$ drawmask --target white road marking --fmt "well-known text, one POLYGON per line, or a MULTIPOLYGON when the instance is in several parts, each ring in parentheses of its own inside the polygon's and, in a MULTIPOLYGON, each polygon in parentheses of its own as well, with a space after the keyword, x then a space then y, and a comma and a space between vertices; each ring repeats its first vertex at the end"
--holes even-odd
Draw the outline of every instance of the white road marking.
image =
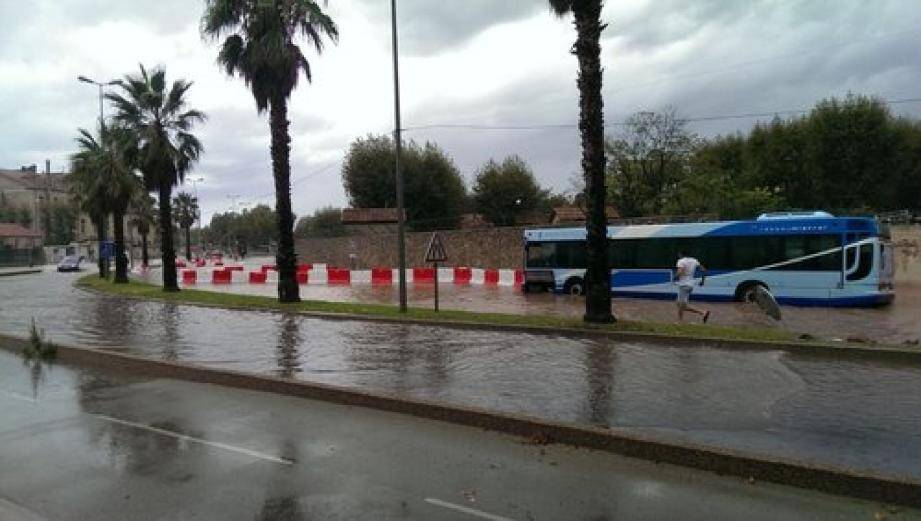
POLYGON ((120 419, 98 414, 92 416, 106 421, 139 429, 178 439, 213 447, 245 455, 264 460, 286 465, 292 465, 295 463, 291 460, 270 455, 248 449, 218 442, 201 439, 159 428, 143 424, 120 419))
POLYGON ((493 514, 461 505, 456 504, 440 500, 436 498, 425 498, 424 501, 430 504, 465 513, 472 516, 493 521, 515 521, 509 518, 493 514))
POLYGON ((1 393, 15 399, 32 403, 37 403, 38 401, 28 396, 18 393, 4 390, 0 390, 0 394, 1 393))

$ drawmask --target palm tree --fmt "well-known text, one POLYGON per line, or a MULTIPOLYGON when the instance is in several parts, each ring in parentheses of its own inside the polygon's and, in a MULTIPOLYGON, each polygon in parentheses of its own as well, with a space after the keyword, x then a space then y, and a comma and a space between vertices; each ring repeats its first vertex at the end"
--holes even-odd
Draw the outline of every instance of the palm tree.
POLYGON ((615 321, 611 312, 610 273, 607 249, 607 224, 605 212, 605 170, 602 83, 602 71, 600 61, 600 36, 605 27, 601 22, 602 0, 549 0, 551 10, 560 17, 573 13, 577 36, 572 52, 577 56, 579 67, 577 83, 580 95, 580 116, 579 125, 582 143, 582 166, 586 187, 587 233, 586 310, 584 317, 585 322, 605 323, 615 321))
POLYGON ((71 156, 71 173, 69 189, 73 198, 81 210, 89 215, 97 230, 98 254, 98 270, 100 278, 108 278, 108 263, 102 252, 103 246, 107 238, 107 222, 110 212, 107 199, 103 195, 104 191, 97 169, 97 156, 102 153, 103 147, 100 141, 84 129, 79 129, 80 136, 77 140, 79 150, 71 156))
POLYGON ((276 215, 279 239, 276 262, 279 272, 278 295, 281 302, 295 302, 300 300, 295 272, 296 260, 293 237, 294 216, 291 209, 289 156, 290 150, 289 122, 287 118, 287 101, 297 84, 302 71, 309 82, 312 78, 308 60, 294 40, 299 33, 318 53, 322 52, 324 35, 334 41, 338 39, 338 28, 314 0, 277 0, 270 2, 258 0, 207 0, 202 22, 202 33, 212 39, 227 34, 218 56, 218 61, 229 75, 239 75, 251 90, 259 113, 270 111, 271 152, 276 199, 276 215))
POLYGON ((141 237, 142 243, 142 266, 146 268, 149 264, 148 243, 148 238, 151 228, 156 225, 157 221, 156 211, 154 207, 155 201, 147 192, 142 191, 138 191, 132 201, 130 208, 130 216, 129 223, 136 228, 141 237))
POLYGON ((126 127, 134 134, 137 144, 137 164, 143 176, 145 189, 158 192, 159 204, 159 222, 164 291, 178 291, 175 252, 173 241, 171 205, 172 188, 182 181, 202 152, 202 144, 191 132, 193 124, 204 121, 205 116, 202 112, 186 107, 185 95, 193 83, 178 79, 167 89, 164 69, 158 68, 149 72, 141 65, 139 75, 127 75, 121 83, 122 93, 110 93, 105 96, 116 108, 115 120, 126 127))
POLYGON ((79 129, 80 135, 77 139, 79 150, 73 157, 75 178, 74 186, 78 191, 78 197, 94 200, 84 206, 100 219, 100 233, 104 241, 105 223, 110 212, 113 218, 113 230, 115 246, 115 283, 127 283, 127 259, 125 255, 124 232, 124 218, 130 200, 139 187, 139 182, 133 172, 133 152, 135 148, 133 143, 132 134, 122 127, 116 126, 101 126, 98 139, 84 129, 79 129))
POLYGON ((199 214, 199 208, 197 198, 186 192, 180 192, 173 200, 173 205, 175 212, 175 220, 177 224, 185 233, 185 245, 186 259, 191 261, 191 243, 190 230, 198 218, 199 214))

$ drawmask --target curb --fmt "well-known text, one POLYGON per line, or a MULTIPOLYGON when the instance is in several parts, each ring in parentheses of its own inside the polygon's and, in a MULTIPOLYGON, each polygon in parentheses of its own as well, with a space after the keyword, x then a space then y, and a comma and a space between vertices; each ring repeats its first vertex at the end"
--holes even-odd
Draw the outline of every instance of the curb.
POLYGON ((23 268, 25 269, 14 271, 0 271, 0 277, 11 276, 40 273, 42 272, 42 268, 23 268))
MULTIPOLYGON (((777 458, 748 456, 741 452, 687 443, 677 443, 605 429, 556 422, 518 414, 502 413, 466 406, 454 406, 426 400, 371 393, 331 385, 284 379, 229 370, 156 360, 104 350, 58 345, 58 361, 149 376, 177 379, 291 396, 368 408, 485 429, 528 438, 536 443, 557 443, 604 451, 624 456, 740 477, 744 479, 764 481, 875 501, 921 507, 921 480, 891 477, 839 467, 777 458)), ((18 353, 27 344, 27 340, 0 334, 0 348, 18 353)))
POLYGON ((500 332, 513 332, 571 338, 589 338, 636 342, 652 342, 670 347, 706 347, 751 350, 781 350, 793 353, 824 355, 831 353, 845 353, 852 358, 887 360, 914 363, 921 363, 921 349, 884 345, 837 344, 817 342, 729 339, 717 337, 693 336, 682 336, 634 331, 614 331, 597 329, 469 322, 446 319, 427 319, 288 309, 277 309, 243 306, 231 306, 193 302, 171 301, 165 299, 116 294, 76 284, 77 289, 108 297, 157 302, 224 310, 282 314, 290 314, 321 319, 446 327, 467 330, 473 329, 500 332))

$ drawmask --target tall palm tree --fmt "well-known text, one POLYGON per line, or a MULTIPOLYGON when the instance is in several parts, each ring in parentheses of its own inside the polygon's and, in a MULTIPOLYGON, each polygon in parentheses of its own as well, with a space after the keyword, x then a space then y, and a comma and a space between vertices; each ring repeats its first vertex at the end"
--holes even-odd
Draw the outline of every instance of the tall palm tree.
POLYGON ((173 199, 173 205, 175 212, 175 220, 177 224, 185 233, 185 251, 186 259, 191 261, 191 241, 190 230, 198 218, 199 214, 199 208, 197 198, 186 192, 180 192, 173 199))
POLYGON ((141 237, 142 243, 142 266, 146 268, 149 264, 148 237, 151 230, 157 223, 157 218, 154 199, 146 191, 138 191, 131 203, 129 223, 135 227, 141 237))
POLYGON ((579 123, 582 145, 582 167, 586 186, 587 232, 586 311, 584 317, 585 322, 604 323, 615 321, 611 311, 610 272, 607 248, 607 222, 605 212, 605 170, 602 83, 602 72, 600 60, 600 36, 605 27, 600 21, 603 0, 549 0, 551 10, 560 18, 572 12, 577 35, 572 51, 577 57, 579 68, 577 83, 580 95, 580 118, 579 123))
POLYGON ((184 80, 177 80, 167 89, 165 69, 157 68, 149 72, 141 65, 139 75, 127 75, 121 83, 122 93, 109 93, 105 96, 116 108, 115 120, 126 127, 134 134, 137 144, 137 164, 143 176, 145 189, 158 192, 159 204, 159 222, 164 291, 179 291, 173 238, 171 204, 172 188, 181 182, 202 153, 202 144, 191 132, 193 125, 206 119, 202 112, 187 108, 185 96, 192 83, 184 80))
POLYGON ((98 139, 83 128, 79 130, 80 135, 77 140, 79 150, 73 157, 76 180, 74 186, 83 192, 82 197, 96 199, 91 205, 98 204, 99 208, 93 209, 96 214, 102 216, 100 228, 104 231, 109 212, 113 218, 113 230, 115 246, 115 283, 127 283, 127 259, 125 255, 124 232, 124 218, 130 200, 139 187, 139 182, 133 171, 133 152, 135 148, 133 143, 132 134, 121 126, 101 126, 98 139))
POLYGON ((270 111, 271 152, 276 199, 276 215, 279 237, 276 263, 279 271, 278 295, 281 302, 295 302, 300 300, 295 272, 296 264, 293 236, 294 217, 291 209, 290 184, 290 140, 287 115, 287 101, 297 84, 302 71, 309 82, 312 77, 308 60, 294 40, 300 34, 319 53, 323 51, 324 36, 336 42, 339 30, 333 21, 314 0, 207 0, 202 22, 202 34, 215 39, 226 35, 217 59, 229 75, 239 75, 251 90, 259 113, 270 111))

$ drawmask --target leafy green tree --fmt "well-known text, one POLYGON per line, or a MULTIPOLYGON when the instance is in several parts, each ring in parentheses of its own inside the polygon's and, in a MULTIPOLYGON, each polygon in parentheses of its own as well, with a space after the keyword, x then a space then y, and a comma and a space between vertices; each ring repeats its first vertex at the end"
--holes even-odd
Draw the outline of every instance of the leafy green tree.
POLYGON ((607 220, 605 212, 605 160, 602 85, 602 70, 600 62, 600 36, 605 27, 601 22, 602 0, 549 0, 551 10, 559 17, 572 13, 577 35, 572 51, 578 61, 579 72, 577 81, 580 97, 580 118, 579 125, 582 143, 582 166, 586 187, 586 220, 587 238, 586 242, 587 268, 585 277, 586 287, 586 309, 584 321, 598 323, 614 322, 614 317, 611 311, 610 272, 607 249, 607 220))
POLYGON ((191 261, 192 257, 191 252, 191 228, 199 217, 200 213, 197 198, 186 192, 180 192, 173 198, 172 203, 175 214, 175 222, 185 234, 185 251, 186 259, 191 261))
POLYGON ((527 163, 518 156, 509 156, 500 163, 490 160, 478 170, 473 188, 473 195, 476 211, 482 214, 486 220, 498 226, 515 225, 517 217, 540 208, 547 208, 548 192, 541 189, 527 163))
POLYGON ((341 217, 342 209, 330 206, 316 209, 312 215, 303 217, 299 219, 295 228, 295 235, 302 238, 315 237, 334 237, 346 235, 347 231, 342 223, 341 217))
POLYGON ((74 228, 77 216, 77 213, 72 204, 54 203, 50 205, 48 212, 48 221, 49 225, 46 231, 46 239, 49 244, 70 244, 74 239, 74 228))
POLYGON ((294 38, 300 34, 319 54, 323 50, 324 36, 334 41, 338 39, 338 30, 333 20, 312 0, 207 0, 202 23, 202 34, 216 39, 227 34, 218 56, 218 61, 229 75, 239 75, 250 88, 255 99, 258 112, 270 111, 271 150, 276 198, 276 210, 279 241, 276 261, 279 272, 278 293, 280 302, 299 302, 299 289, 296 279, 296 257, 293 240, 294 217, 290 199, 290 141, 287 102, 303 72, 309 82, 312 78, 309 62, 294 38))
POLYGON ((670 192, 687 172, 697 138, 686 129, 685 122, 678 117, 676 110, 670 108, 660 112, 640 112, 629 117, 623 131, 615 138, 607 140, 609 198, 623 217, 661 214, 663 207, 670 196, 670 192))
MULTIPOLYGON (((433 142, 422 146, 412 141, 403 145, 401 160, 405 186, 405 203, 408 225, 415 230, 426 230, 452 228, 456 226, 466 206, 466 191, 461 174, 447 154, 433 142)), ((395 171, 395 146, 390 136, 370 136, 353 141, 343 163, 342 172, 344 187, 352 206, 358 208, 396 208, 395 171)))
POLYGON ((201 155, 203 148, 197 137, 191 132, 194 125, 205 120, 205 113, 186 107, 186 95, 192 84, 184 80, 177 80, 167 89, 165 70, 160 67, 149 72, 141 65, 139 75, 127 75, 121 83, 122 93, 110 93, 105 96, 116 108, 115 121, 124 126, 134 137, 136 144, 135 152, 137 164, 142 174, 145 188, 157 192, 159 200, 159 221, 163 279, 163 290, 169 292, 179 291, 177 277, 171 206, 172 188, 180 183, 201 155))
POLYGON ((242 244, 249 248, 264 246, 268 243, 277 243, 278 237, 277 218, 274 211, 267 205, 261 204, 249 209, 245 209, 241 212, 227 212, 214 214, 209 224, 203 231, 203 236, 206 242, 216 245, 228 250, 242 244))
POLYGON ((152 228, 157 225, 157 211, 155 207, 155 200, 146 192, 139 190, 135 195, 131 202, 129 214, 129 223, 136 228, 141 237, 142 245, 142 266, 146 268, 149 264, 148 237, 152 228))

